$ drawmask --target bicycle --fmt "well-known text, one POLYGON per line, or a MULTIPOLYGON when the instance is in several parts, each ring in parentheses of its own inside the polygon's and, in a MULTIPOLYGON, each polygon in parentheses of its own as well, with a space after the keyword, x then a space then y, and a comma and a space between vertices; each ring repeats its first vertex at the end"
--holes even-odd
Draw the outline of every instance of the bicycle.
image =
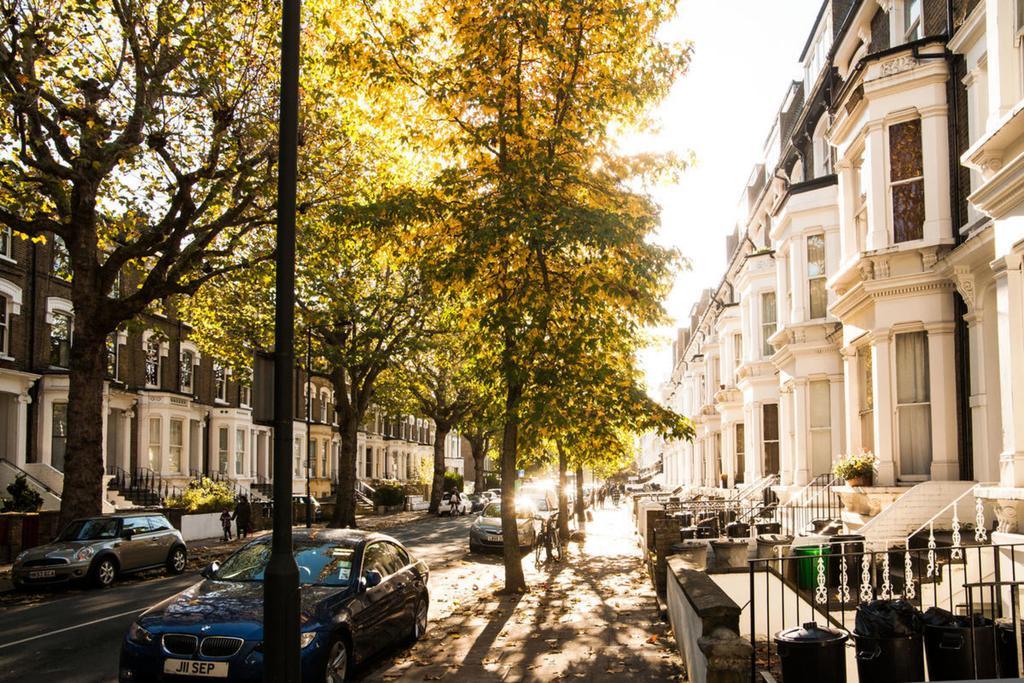
POLYGON ((555 514, 542 521, 541 530, 534 544, 535 564, 538 568, 547 561, 560 562, 565 556, 565 540, 561 538, 558 528, 558 516, 555 514), (546 553, 546 560, 542 561, 542 551, 546 553))

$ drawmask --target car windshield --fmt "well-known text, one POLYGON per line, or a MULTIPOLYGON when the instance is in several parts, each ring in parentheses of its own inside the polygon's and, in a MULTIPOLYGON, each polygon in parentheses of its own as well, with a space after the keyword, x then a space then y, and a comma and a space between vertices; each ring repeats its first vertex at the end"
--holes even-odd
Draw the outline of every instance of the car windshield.
POLYGON ((115 518, 76 520, 67 525, 57 539, 61 541, 87 541, 116 538, 118 533, 119 520, 115 518))
MULTIPOLYGON (((300 583, 306 585, 347 586, 350 582, 355 544, 349 541, 336 541, 313 539, 297 539, 294 543, 294 557, 299 570, 300 583)), ((212 578, 228 581, 263 581, 265 569, 271 555, 271 545, 269 539, 248 544, 226 559, 218 568, 212 578)))
MULTIPOLYGON (((517 501, 516 506, 516 517, 519 519, 528 519, 532 518, 535 512, 535 508, 529 502, 517 501)), ((500 503, 490 503, 485 508, 480 515, 487 518, 497 518, 501 516, 501 508, 500 503)))

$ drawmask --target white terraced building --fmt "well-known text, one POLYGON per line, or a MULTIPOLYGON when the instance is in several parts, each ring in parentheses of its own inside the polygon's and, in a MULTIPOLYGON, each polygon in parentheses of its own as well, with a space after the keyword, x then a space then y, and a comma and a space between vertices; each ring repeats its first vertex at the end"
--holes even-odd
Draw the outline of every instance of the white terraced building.
POLYGON ((1015 532, 1024 496, 1024 40, 1024 0, 901 0, 826 0, 801 56, 805 78, 791 84, 768 130, 765 148, 741 194, 741 221, 727 240, 728 264, 718 285, 703 292, 673 345, 673 371, 663 384, 663 402, 694 420, 694 441, 643 440, 646 476, 665 485, 727 489, 766 481, 785 503, 816 481, 833 483, 846 504, 850 530, 869 523, 915 486, 922 487, 885 526, 895 534, 931 518, 970 488, 976 508, 1003 532, 1015 532), (830 479, 836 458, 864 450, 879 458, 873 486, 854 490, 830 479))

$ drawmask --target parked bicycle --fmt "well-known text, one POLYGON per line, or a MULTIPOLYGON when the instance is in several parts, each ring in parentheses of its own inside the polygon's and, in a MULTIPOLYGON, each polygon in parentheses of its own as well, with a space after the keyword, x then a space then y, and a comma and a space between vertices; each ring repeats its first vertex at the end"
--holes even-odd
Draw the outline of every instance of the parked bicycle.
POLYGON ((550 561, 560 562, 565 556, 566 552, 565 541, 559 533, 558 524, 558 517, 557 513, 541 520, 541 529, 537 537, 534 548, 535 564, 537 568, 550 561))

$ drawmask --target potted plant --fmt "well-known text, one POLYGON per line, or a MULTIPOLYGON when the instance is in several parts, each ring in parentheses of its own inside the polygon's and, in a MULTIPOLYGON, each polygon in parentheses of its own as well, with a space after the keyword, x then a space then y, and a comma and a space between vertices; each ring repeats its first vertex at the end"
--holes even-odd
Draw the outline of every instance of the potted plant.
POLYGON ((847 485, 860 487, 872 485, 873 476, 877 461, 876 457, 869 451, 864 451, 859 454, 841 457, 834 467, 834 474, 838 477, 845 480, 847 485))

